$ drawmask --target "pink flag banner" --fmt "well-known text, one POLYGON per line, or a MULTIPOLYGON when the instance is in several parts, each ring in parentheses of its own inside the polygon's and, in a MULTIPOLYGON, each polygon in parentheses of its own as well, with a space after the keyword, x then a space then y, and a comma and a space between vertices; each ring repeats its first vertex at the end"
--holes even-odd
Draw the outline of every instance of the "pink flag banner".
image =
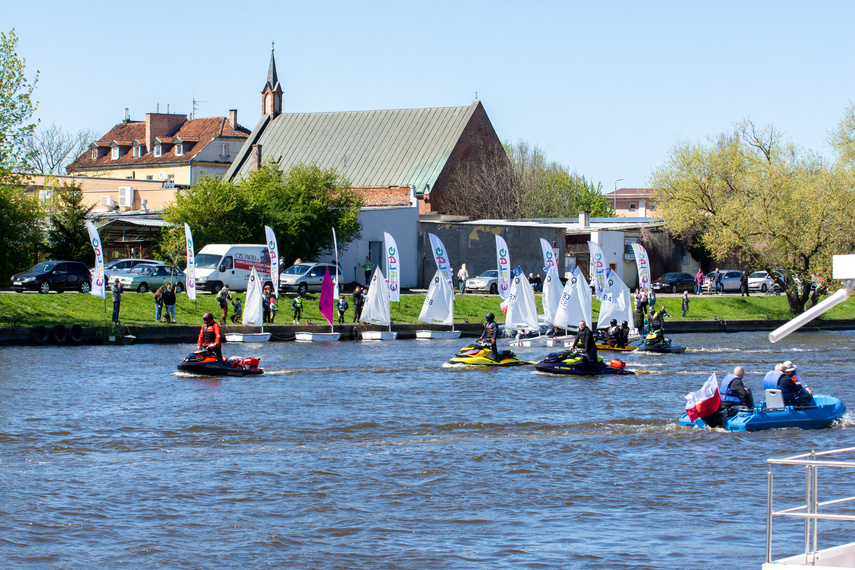
POLYGON ((639 288, 649 292, 651 289, 651 281, 648 256, 645 249, 641 244, 633 243, 632 247, 636 260, 639 279, 639 288))
POLYGON ((94 225, 91 221, 86 221, 86 225, 90 238, 91 244, 95 254, 95 270, 92 276, 90 294, 105 299, 106 289, 104 270, 103 250, 98 232, 94 225))
MULTIPOLYGON (((507 300, 509 295, 511 283, 511 274, 509 253, 507 245, 504 239, 500 235, 496 235, 497 258, 498 276, 498 293, 502 299, 507 300)), ((503 311, 507 310, 503 308, 503 311)))
POLYGON ((393 237, 388 232, 384 232, 385 245, 386 249, 385 255, 387 268, 387 282, 389 286, 390 296, 390 301, 395 302, 400 302, 400 270, 398 252, 396 243, 393 237))
POLYGON ((189 299, 196 300, 195 260, 195 256, 193 240, 191 230, 188 224, 184 222, 185 233, 187 264, 185 269, 186 287, 187 294, 189 299))
POLYGON ((279 286, 280 262, 278 252, 278 246, 273 229, 266 225, 264 225, 267 242, 267 246, 270 259, 270 271, 274 294, 278 299, 279 286))
POLYGON ((443 243, 436 235, 429 233, 429 238, 437 267, 441 270, 447 281, 453 288, 453 283, 449 259, 443 243))
POLYGON ((327 268, 323 279, 319 303, 319 308, 320 312, 332 326, 333 323, 333 311, 334 307, 333 292, 334 286, 328 268, 327 268))
POLYGON ((605 263, 603 251, 599 245, 592 241, 588 241, 592 270, 592 284, 595 288, 596 296, 601 302, 605 299, 606 280, 606 271, 608 268, 605 263))

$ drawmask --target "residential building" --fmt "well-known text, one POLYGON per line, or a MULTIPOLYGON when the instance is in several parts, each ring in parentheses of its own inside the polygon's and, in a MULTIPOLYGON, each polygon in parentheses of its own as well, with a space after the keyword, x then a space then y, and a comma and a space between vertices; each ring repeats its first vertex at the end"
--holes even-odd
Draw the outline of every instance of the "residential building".
POLYGON ((237 123, 237 110, 231 110, 228 117, 194 118, 181 114, 147 113, 144 121, 131 121, 126 109, 125 119, 96 141, 66 169, 71 175, 164 182, 168 187, 192 185, 203 175, 223 176, 250 133, 237 123))
POLYGON ((647 188, 620 188, 615 191, 604 194, 604 198, 610 203, 615 211, 615 215, 621 217, 657 217, 656 209, 651 200, 653 189, 647 188))

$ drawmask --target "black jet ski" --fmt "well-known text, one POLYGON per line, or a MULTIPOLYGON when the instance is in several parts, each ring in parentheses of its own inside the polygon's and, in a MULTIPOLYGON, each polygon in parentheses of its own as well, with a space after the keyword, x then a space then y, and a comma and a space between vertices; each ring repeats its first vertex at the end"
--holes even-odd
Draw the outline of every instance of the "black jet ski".
POLYGON ((645 336, 641 344, 636 350, 640 352, 675 353, 683 353, 686 349, 685 347, 673 345, 671 339, 664 337, 661 331, 655 331, 645 336))
POLYGON ((254 357, 250 358, 230 357, 222 361, 217 358, 216 354, 208 351, 202 350, 190 354, 178 364, 178 371, 202 375, 237 376, 258 375, 263 374, 263 370, 258 367, 259 359, 254 357))
POLYGON ((455 364, 463 364, 479 366, 506 366, 527 365, 532 363, 518 359, 511 350, 504 351, 500 351, 496 358, 492 358, 490 343, 475 342, 464 347, 449 361, 455 364))
POLYGON ((586 355, 573 349, 561 352, 551 353, 543 360, 535 364, 536 370, 558 374, 583 375, 635 375, 633 371, 625 370, 625 362, 615 358, 606 363, 602 357, 598 357, 598 367, 595 371, 590 367, 586 355))

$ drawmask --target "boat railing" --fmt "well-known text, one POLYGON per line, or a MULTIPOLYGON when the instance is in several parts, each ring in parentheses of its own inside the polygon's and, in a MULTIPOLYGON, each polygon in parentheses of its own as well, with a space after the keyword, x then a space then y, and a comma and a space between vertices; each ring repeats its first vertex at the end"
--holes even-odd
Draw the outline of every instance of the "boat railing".
POLYGON ((820 452, 812 451, 808 453, 777 459, 768 459, 767 516, 766 563, 772 563, 772 530, 774 517, 789 517, 804 520, 804 564, 813 565, 819 562, 818 550, 819 520, 855 521, 855 515, 836 514, 819 510, 829 506, 855 501, 855 496, 820 501, 818 494, 818 483, 820 467, 827 468, 855 469, 855 461, 845 461, 836 459, 844 454, 855 452, 855 447, 851 447, 820 452), (805 471, 805 498, 803 504, 780 510, 773 510, 773 486, 774 480, 773 469, 775 465, 790 466, 803 466, 805 471))

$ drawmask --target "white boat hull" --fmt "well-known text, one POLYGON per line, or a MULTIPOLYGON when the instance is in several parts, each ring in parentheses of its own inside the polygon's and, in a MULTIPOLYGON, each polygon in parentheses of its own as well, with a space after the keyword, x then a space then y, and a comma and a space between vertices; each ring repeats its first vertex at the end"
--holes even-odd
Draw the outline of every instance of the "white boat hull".
POLYGON ((362 340, 396 340, 398 333, 393 331, 362 331, 362 340))
POLYGON ((341 335, 341 332, 328 332, 324 333, 316 332, 297 332, 295 335, 297 341, 306 342, 329 342, 338 341, 341 335))
POLYGON ((461 335, 461 331, 445 331, 423 330, 418 330, 416 333, 416 339, 458 339, 461 335))
POLYGON ((546 346, 548 341, 551 340, 544 336, 540 336, 536 337, 515 339, 510 342, 510 346, 525 347, 541 347, 546 346))
POLYGON ((546 347, 564 347, 566 342, 572 342, 575 338, 575 336, 563 336, 559 337, 552 337, 546 339, 546 347))
POLYGON ((269 342, 272 333, 227 333, 225 336, 227 342, 243 342, 248 343, 269 342))

